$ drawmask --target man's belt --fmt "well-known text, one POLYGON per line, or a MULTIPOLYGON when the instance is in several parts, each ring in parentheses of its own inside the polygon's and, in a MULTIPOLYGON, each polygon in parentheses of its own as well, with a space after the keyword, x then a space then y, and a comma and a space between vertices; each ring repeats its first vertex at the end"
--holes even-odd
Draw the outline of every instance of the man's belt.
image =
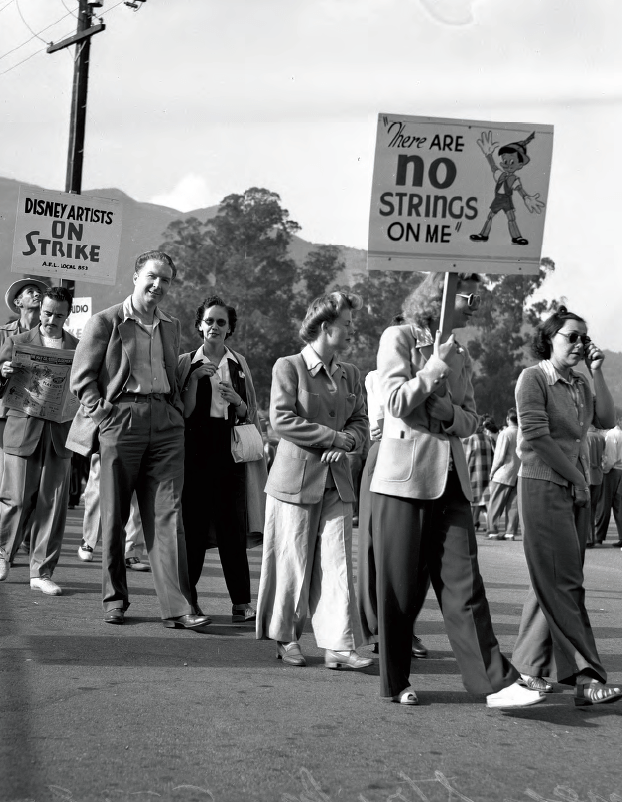
POLYGON ((130 393, 124 392, 119 395, 113 402, 133 402, 138 403, 142 402, 144 403, 152 400, 168 402, 169 400, 169 395, 167 394, 157 392, 148 394, 130 393))

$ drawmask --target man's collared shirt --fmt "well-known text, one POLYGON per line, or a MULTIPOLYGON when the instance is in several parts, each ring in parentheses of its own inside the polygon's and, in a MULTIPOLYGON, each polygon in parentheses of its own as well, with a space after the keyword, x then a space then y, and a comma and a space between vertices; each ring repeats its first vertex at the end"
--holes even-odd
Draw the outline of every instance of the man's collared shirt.
MULTIPOLYGON (((229 358, 239 364, 237 358, 233 352, 225 346, 225 353, 217 367, 217 371, 210 379, 212 390, 211 396, 210 417, 227 419, 229 403, 222 396, 219 385, 220 381, 231 383, 231 379, 228 362, 229 358)), ((205 356, 202 345, 197 351, 192 360, 192 364, 200 361, 204 363, 210 363, 210 360, 205 356)))
POLYGON ((611 469, 622 470, 622 431, 618 425, 607 432, 605 438, 605 447, 602 462, 603 469, 607 474, 611 469))
POLYGON ((152 325, 146 325, 140 320, 133 307, 131 296, 127 297, 123 304, 123 310, 124 322, 131 320, 135 323, 134 328, 135 352, 136 358, 130 366, 130 375, 124 387, 124 392, 143 394, 159 393, 168 394, 171 390, 166 371, 160 329, 160 320, 171 320, 168 316, 156 307, 154 311, 154 321, 152 325))

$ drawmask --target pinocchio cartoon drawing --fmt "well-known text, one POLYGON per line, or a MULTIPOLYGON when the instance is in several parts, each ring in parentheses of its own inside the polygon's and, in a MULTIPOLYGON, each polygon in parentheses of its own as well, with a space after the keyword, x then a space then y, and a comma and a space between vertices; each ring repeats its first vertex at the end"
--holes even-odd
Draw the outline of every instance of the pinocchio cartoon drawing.
POLYGON ((494 216, 501 210, 507 216, 508 227, 512 243, 519 245, 527 245, 529 241, 522 236, 516 221, 516 213, 512 195, 515 191, 521 196, 529 212, 540 214, 545 205, 538 194, 528 195, 516 173, 531 161, 527 153, 527 145, 535 138, 535 132, 531 133, 525 140, 508 144, 499 149, 499 167, 495 162, 494 153, 499 143, 492 141, 492 131, 482 132, 481 138, 476 141, 491 168, 495 182, 495 193, 488 216, 480 233, 470 235, 471 240, 477 242, 488 242, 494 216))

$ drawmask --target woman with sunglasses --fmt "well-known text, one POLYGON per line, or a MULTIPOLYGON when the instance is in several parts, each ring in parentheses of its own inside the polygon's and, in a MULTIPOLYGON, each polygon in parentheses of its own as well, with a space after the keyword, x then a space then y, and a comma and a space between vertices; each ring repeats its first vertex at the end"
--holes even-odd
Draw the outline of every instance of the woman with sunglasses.
POLYGON ((602 373, 604 356, 587 335, 587 327, 583 318, 561 307, 537 327, 532 346, 533 353, 540 361, 522 372, 517 383, 516 396, 519 422, 518 451, 521 461, 518 482, 518 500, 523 532, 524 549, 531 580, 531 587, 524 607, 513 659, 526 687, 550 693, 554 688, 545 678, 576 687, 574 701, 577 707, 615 701, 622 697, 620 689, 606 686, 606 674, 599 657, 585 604, 583 581, 583 560, 590 529, 590 479, 587 434, 592 421, 600 428, 612 428, 615 422, 614 404, 602 373), (594 380, 594 395, 586 377, 573 371, 584 359, 594 380))
MULTIPOLYGON (((374 550, 376 560, 381 696, 403 705, 417 705, 418 699, 410 684, 411 640, 419 564, 425 560, 466 689, 473 694, 486 694, 488 707, 503 708, 521 707, 542 702, 543 695, 518 685, 519 674, 501 652, 492 628, 489 608, 478 565, 476 540, 470 504, 471 488, 462 439, 475 432, 478 420, 473 397, 471 358, 465 348, 459 345, 453 334, 443 343, 439 329, 444 273, 432 273, 407 298, 404 304, 405 325, 388 328, 382 335, 378 355, 378 368, 384 414, 383 434, 371 486, 374 550)), ((478 274, 461 273, 453 312, 453 329, 466 327, 480 304, 478 274)))
POLYGON ((267 476, 264 459, 246 463, 235 463, 231 451, 232 428, 237 423, 253 423, 261 433, 253 384, 249 368, 243 356, 227 346, 226 342, 234 333, 237 320, 236 310, 217 296, 210 296, 196 310, 195 327, 204 341, 201 347, 180 357, 178 371, 185 421, 185 475, 182 499, 182 510, 192 601, 197 609, 197 587, 202 571, 206 550, 217 546, 232 606, 232 623, 254 622, 256 614, 251 604, 250 574, 246 552, 248 535, 249 543, 256 545, 263 530, 265 504, 263 490, 267 476))

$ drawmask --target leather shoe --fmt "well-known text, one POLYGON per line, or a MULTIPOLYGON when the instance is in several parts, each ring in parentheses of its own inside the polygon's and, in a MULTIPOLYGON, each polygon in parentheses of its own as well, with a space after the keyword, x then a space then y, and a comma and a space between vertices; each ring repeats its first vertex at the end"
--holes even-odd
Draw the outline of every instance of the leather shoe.
POLYGON ((428 650, 423 644, 420 638, 413 634, 411 652, 413 657, 420 659, 425 659, 428 655, 428 650))
POLYGON ((300 649, 298 642, 288 642, 290 643, 277 642, 277 651, 276 655, 277 659, 281 659, 285 664, 297 667, 302 667, 306 666, 306 660, 300 649))
POLYGON ((553 693, 553 686, 544 679, 542 677, 524 674, 523 673, 517 683, 531 690, 538 691, 544 693, 553 693))
POLYGON ((133 557, 125 559, 125 563, 126 569, 142 572, 150 572, 152 568, 148 564, 140 562, 139 558, 133 557))
POLYGON ((124 624, 124 611, 120 608, 114 608, 114 609, 107 611, 104 616, 104 622, 111 624, 124 624))
POLYGON ((212 620, 210 617, 205 615, 187 614, 178 617, 163 619, 163 626, 170 628, 184 628, 193 629, 203 627, 211 624, 212 620))
POLYGON ((343 668, 358 669, 369 667, 374 661, 370 658, 366 658, 361 656, 354 650, 346 652, 336 651, 326 649, 325 654, 325 667, 338 670, 343 668))

